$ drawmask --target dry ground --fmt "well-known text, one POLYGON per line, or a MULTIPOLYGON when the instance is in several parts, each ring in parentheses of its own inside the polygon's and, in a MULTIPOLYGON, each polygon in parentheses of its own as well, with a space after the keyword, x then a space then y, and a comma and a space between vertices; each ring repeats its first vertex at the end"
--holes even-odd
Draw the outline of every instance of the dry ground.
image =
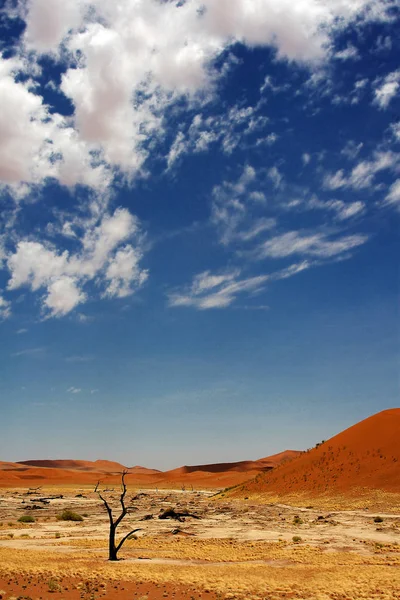
MULTIPOLYGON (((252 500, 238 501, 212 497, 213 492, 163 491, 129 489, 127 498, 131 511, 119 528, 121 535, 136 527, 142 527, 135 539, 128 541, 120 552, 121 562, 107 563, 107 515, 97 495, 90 489, 69 489, 41 489, 38 494, 28 494, 26 489, 0 490, 0 598, 74 600, 78 598, 94 600, 105 598, 175 598, 196 599, 241 598, 276 600, 286 598, 309 600, 347 600, 400 599, 400 513, 382 505, 379 515, 383 522, 375 523, 376 513, 367 508, 346 511, 296 507, 275 503, 257 504, 252 500), (169 507, 190 512, 202 518, 187 517, 183 522, 158 519, 159 511, 169 507), (66 507, 84 516, 83 522, 62 522, 55 517, 66 507), (31 514, 36 522, 30 525, 18 523, 19 516, 31 514), (63 497, 43 505, 39 498, 62 493, 63 497)), ((106 494, 118 511, 118 488, 106 494)))

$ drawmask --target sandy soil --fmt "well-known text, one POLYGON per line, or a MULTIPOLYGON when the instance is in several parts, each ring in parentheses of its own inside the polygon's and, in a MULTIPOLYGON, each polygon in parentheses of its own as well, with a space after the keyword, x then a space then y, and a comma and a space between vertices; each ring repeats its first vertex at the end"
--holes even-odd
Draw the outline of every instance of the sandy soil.
MULTIPOLYGON (((301 598, 305 600, 400 599, 400 513, 387 509, 379 514, 382 522, 373 521, 378 515, 370 510, 333 511, 276 504, 257 504, 250 501, 236 501, 214 496, 215 491, 137 490, 129 487, 126 501, 131 510, 119 528, 120 536, 137 527, 143 528, 120 551, 121 562, 111 564, 107 560, 108 521, 103 505, 92 489, 46 489, 37 495, 21 490, 1 490, 0 497, 0 594, 5 600, 11 598, 42 599, 52 597, 66 600, 78 598, 129 598, 146 596, 150 599, 170 597, 191 599, 232 597, 275 600, 283 598, 301 598), (157 516, 166 508, 189 512, 202 518, 185 517, 185 521, 161 520, 157 516), (83 522, 62 522, 55 517, 66 507, 84 516, 83 522), (19 516, 31 514, 36 522, 30 525, 18 523, 19 516), (63 494, 44 505, 40 497, 63 494)), ((118 488, 105 493, 118 512, 118 488)))

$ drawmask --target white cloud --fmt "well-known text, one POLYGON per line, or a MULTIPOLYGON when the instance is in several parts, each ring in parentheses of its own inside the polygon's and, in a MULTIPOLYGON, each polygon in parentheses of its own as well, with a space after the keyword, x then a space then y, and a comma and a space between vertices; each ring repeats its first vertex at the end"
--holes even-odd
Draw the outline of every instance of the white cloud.
POLYGON ((366 188, 372 185, 375 175, 384 170, 397 170, 399 163, 399 154, 389 151, 384 152, 379 151, 375 152, 372 160, 365 160, 361 161, 352 169, 350 173, 346 176, 343 169, 338 170, 335 174, 327 174, 324 179, 324 187, 329 190, 334 190, 342 188, 346 188, 361 189, 366 188))
POLYGON ((42 347, 34 347, 36 348, 31 348, 22 350, 11 354, 11 357, 30 356, 39 356, 43 354, 46 348, 42 347))
POLYGON ((82 392, 82 389, 71 386, 71 387, 67 389, 67 393, 76 394, 78 394, 82 392))
POLYGON ((276 166, 274 166, 268 170, 268 176, 271 180, 272 181, 275 188, 276 189, 277 189, 281 186, 282 178, 283 180, 282 174, 281 174, 276 166))
POLYGON ((270 231, 276 227, 277 223, 276 218, 271 218, 261 217, 257 219, 254 219, 247 229, 245 229, 237 233, 237 238, 242 241, 247 242, 252 240, 257 237, 263 232, 270 231))
POLYGON ((307 153, 303 153, 302 157, 302 161, 305 166, 309 164, 311 160, 311 155, 307 153))
POLYGON ((348 44, 347 47, 342 50, 335 53, 334 56, 335 59, 344 61, 349 60, 354 60, 352 61, 358 60, 361 58, 358 51, 356 47, 351 44, 348 44))
POLYGON ((360 201, 350 202, 352 203, 346 203, 340 200, 321 201, 314 195, 307 204, 307 208, 314 209, 325 210, 334 212, 336 217, 340 222, 362 213, 366 208, 364 203, 360 201))
MULTIPOLYGON (((208 151, 213 144, 218 144, 224 154, 230 155, 239 146, 243 148, 249 143, 253 144, 253 142, 248 142, 249 136, 262 132, 269 120, 266 116, 258 114, 260 103, 255 106, 240 107, 236 105, 231 106, 224 114, 206 117, 201 113, 196 114, 189 126, 184 130, 178 131, 170 147, 167 157, 167 168, 170 169, 182 155, 190 153, 200 153, 208 151)), ((270 133, 265 137, 259 138, 255 143, 256 147, 263 144, 273 145, 279 137, 274 133, 270 133)))
POLYGON ((348 181, 344 175, 344 170, 340 169, 335 173, 326 175, 324 179, 324 188, 331 190, 335 190, 339 189, 348 185, 348 181))
POLYGON ((341 154, 350 160, 354 160, 358 155, 362 149, 363 148, 363 144, 361 141, 358 145, 354 140, 349 140, 344 147, 341 152, 341 154))
MULTIPOLYGON (((381 0, 302 0, 298 2, 283 0, 190 0, 184 2, 160 2, 156 0, 31 0, 21 14, 27 24, 21 56, 29 54, 29 66, 13 58, 0 60, 1 135, 0 176, 4 182, 17 188, 20 183, 41 183, 48 177, 54 177, 69 187, 79 183, 100 189, 107 187, 116 168, 130 178, 140 172, 156 138, 164 136, 163 117, 165 109, 181 95, 198 100, 200 92, 209 96, 217 74, 211 68, 212 61, 238 41, 248 46, 271 46, 276 48, 278 57, 312 65, 330 57, 331 32, 355 19, 386 19, 394 2, 381 0), (39 68, 33 59, 49 53, 56 61, 59 57, 68 67, 62 78, 60 89, 73 103, 74 113, 72 120, 50 112, 32 82, 18 79, 19 72, 28 73, 34 80, 39 68)), ((247 133, 255 131, 266 121, 264 116, 239 115, 245 109, 238 109, 238 118, 247 119, 247 133)), ((195 145, 197 152, 215 141, 213 130, 201 131, 195 145)), ((222 140, 225 151, 230 152, 238 143, 238 135, 225 135, 222 140)), ((268 144, 276 140, 271 133, 266 139, 268 144)), ((173 162, 175 153, 171 150, 169 160, 173 162)), ((235 114, 228 117, 235 124, 235 114)))
POLYGON ((380 109, 384 110, 388 107, 391 101, 397 94, 400 88, 400 69, 388 74, 384 79, 379 81, 379 86, 375 90, 375 95, 374 102, 378 105, 380 109))
POLYGON ((394 204, 400 206, 400 179, 397 179, 391 186, 388 194, 387 195, 385 199, 387 203, 394 204))
POLYGON ((0 319, 6 319, 11 316, 11 303, 5 299, 1 294, 0 297, 0 319))
POLYGON ((260 292, 270 277, 266 275, 240 279, 240 271, 235 271, 220 275, 214 275, 207 271, 194 276, 192 285, 182 293, 178 292, 173 292, 168 295, 170 307, 194 307, 201 310, 217 308, 225 308, 234 303, 238 295, 245 293, 248 294, 254 294, 260 292))
POLYGON ((137 252, 132 246, 129 245, 118 251, 115 256, 110 262, 105 274, 106 279, 109 281, 105 294, 109 296, 125 297, 132 293, 132 281, 137 287, 141 287, 148 277, 148 271, 141 270, 139 266, 139 262, 142 257, 141 253, 137 252))
POLYGON ((390 128, 391 134, 396 142, 400 142, 400 122, 395 123, 391 124, 390 128))
POLYGON ((296 231, 290 231, 278 236, 276 236, 260 244, 256 252, 257 259, 272 258, 285 258, 295 254, 325 259, 331 258, 364 244, 369 238, 365 235, 350 235, 335 239, 329 239, 323 233, 302 234, 296 231))
POLYGON ((60 277, 49 283, 47 287, 47 295, 44 299, 43 303, 45 307, 49 309, 50 315, 55 317, 62 316, 70 312, 79 304, 85 301, 87 297, 78 287, 76 279, 68 276, 60 276, 60 277))
MULTIPOLYGON (((270 46, 276 48, 278 58, 299 62, 313 69, 332 57, 332 36, 352 20, 385 19, 393 2, 362 0, 191 0, 180 2, 163 2, 154 0, 29 0, 23 12, 27 27, 16 58, 0 58, 0 180, 13 193, 18 206, 31 190, 51 179, 71 188, 77 185, 87 186, 97 193, 95 202, 89 199, 91 218, 70 217, 52 228, 54 232, 68 238, 68 251, 35 237, 7 240, 7 265, 10 272, 9 291, 25 287, 42 295, 42 307, 46 315, 62 317, 92 297, 94 286, 99 287, 101 296, 124 297, 142 286, 149 274, 140 267, 143 252, 138 222, 126 209, 109 214, 107 191, 115 176, 129 182, 138 174, 145 174, 146 157, 159 151, 158 142, 167 136, 166 111, 185 99, 185 106, 198 113, 186 130, 180 124, 167 156, 168 169, 186 152, 204 152, 217 142, 227 155, 246 140, 253 144, 275 144, 278 135, 264 131, 268 118, 260 107, 233 105, 223 114, 212 116, 202 108, 215 94, 218 73, 213 69, 214 59, 226 55, 226 49, 240 41, 249 47, 270 46), (47 54, 64 67, 61 83, 49 82, 53 90, 66 96, 73 105, 73 116, 65 117, 46 105, 38 85, 40 70, 38 59, 47 54)), ((234 242, 247 244, 277 224, 269 214, 258 214, 254 206, 268 205, 265 192, 257 183, 258 174, 248 165, 237 180, 214 188, 212 219, 224 244, 234 242)), ((327 176, 327 188, 353 187, 358 190, 369 185, 377 171, 391 168, 383 156, 358 164, 348 176, 343 171, 327 176)), ((393 95, 391 73, 376 92, 380 107, 389 103, 393 95)), ((266 176, 277 190, 282 185, 282 174, 273 166, 266 176)), ((265 95, 284 91, 267 78, 262 89, 265 95)), ((346 218, 349 205, 336 213, 346 218)), ((210 301, 228 301, 226 295, 210 301)))
POLYGON ((237 180, 225 181, 220 185, 214 187, 211 209, 211 223, 216 227, 219 237, 220 243, 227 246, 235 242, 248 242, 263 232, 273 229, 278 221, 273 217, 264 215, 267 202, 266 195, 260 188, 263 179, 271 179, 275 187, 282 178, 276 166, 268 171, 263 170, 258 174, 251 165, 246 165, 237 180))
POLYGON ((0 149, 0 179, 18 199, 28 194, 30 190, 29 184, 42 184, 47 177, 57 178, 61 184, 72 186, 79 183, 88 185, 95 189, 102 190, 108 185, 109 175, 106 168, 92 152, 93 148, 79 139, 78 133, 67 124, 67 120, 57 114, 51 114, 44 104, 41 96, 36 93, 31 79, 24 82, 17 80, 18 75, 25 70, 24 62, 14 59, 5 59, 0 56, 0 101, 2 109, 0 113, 0 135, 2 142, 0 149))
MULTIPOLYGON (((221 275, 214 275, 206 271, 195 276, 191 285, 180 291, 173 291, 168 294, 169 306, 174 307, 193 307, 199 310, 204 310, 216 308, 224 308, 232 306, 241 294, 256 296, 264 290, 267 282, 287 279, 315 266, 319 265, 322 261, 312 261, 305 259, 300 262, 291 264, 284 268, 274 272, 253 277, 240 279, 241 271, 239 270, 228 272, 221 275)), ((267 305, 237 305, 233 308, 253 310, 269 310, 267 305)))
POLYGON ((105 214, 99 224, 88 228, 80 241, 82 250, 75 253, 65 251, 60 253, 50 245, 32 241, 20 241, 17 245, 16 251, 8 257, 8 267, 11 274, 8 289, 13 290, 26 286, 33 291, 44 289, 43 308, 48 316, 63 316, 71 311, 87 299, 87 295, 83 290, 83 286, 88 282, 93 280, 106 286, 105 295, 114 296, 125 296, 142 286, 148 275, 147 271, 142 271, 139 266, 142 255, 140 248, 140 230, 138 220, 125 209, 117 209, 113 215, 105 214), (130 244, 120 249, 120 245, 129 239, 134 239, 137 245, 136 249, 130 244))
POLYGON ((374 51, 374 52, 379 53, 384 53, 389 52, 392 48, 392 40, 390 36, 384 36, 380 35, 377 39, 376 44, 374 51))
POLYGON ((81 10, 84 3, 77 0, 34 0, 30 2, 29 11, 27 17, 27 32, 26 37, 28 45, 40 52, 55 51, 64 38, 70 30, 77 27, 81 21, 82 15, 81 10))

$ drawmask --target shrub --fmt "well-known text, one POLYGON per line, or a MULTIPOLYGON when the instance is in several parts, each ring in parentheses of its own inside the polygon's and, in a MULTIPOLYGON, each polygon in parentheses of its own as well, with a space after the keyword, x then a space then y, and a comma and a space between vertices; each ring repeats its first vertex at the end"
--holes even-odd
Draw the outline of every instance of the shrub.
POLYGON ((377 516, 374 518, 374 522, 377 523, 381 523, 383 522, 383 518, 379 516, 377 516))
POLYGON ((62 514, 57 515, 57 520, 66 521, 72 521, 76 522, 83 521, 83 517, 77 513, 73 512, 72 510, 66 509, 61 513, 62 514))
POLYGON ((60 532, 56 532, 55 534, 55 538, 57 539, 61 538, 61 534, 60 532))
POLYGON ((293 536, 293 538, 292 539, 294 543, 298 543, 302 541, 302 538, 299 536, 293 536))
POLYGON ((293 520, 293 524, 298 525, 299 525, 303 524, 303 520, 300 517, 296 516, 295 516, 293 520))
POLYGON ((18 520, 18 522, 23 523, 35 523, 36 521, 34 517, 30 515, 22 515, 18 520))
POLYGON ((56 579, 52 578, 48 580, 48 591, 52 593, 57 592, 61 592, 62 590, 62 589, 59 583, 56 579))

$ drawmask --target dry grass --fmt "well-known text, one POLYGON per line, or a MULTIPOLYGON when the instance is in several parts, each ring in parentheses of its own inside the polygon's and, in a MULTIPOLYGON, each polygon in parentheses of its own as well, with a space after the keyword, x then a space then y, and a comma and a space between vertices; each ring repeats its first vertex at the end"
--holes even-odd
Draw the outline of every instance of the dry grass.
POLYGON ((130 543, 126 556, 137 556, 137 549, 146 549, 146 556, 151 549, 163 558, 208 560, 208 564, 142 564, 128 560, 113 564, 106 562, 104 552, 79 552, 68 555, 68 561, 60 560, 59 552, 0 549, 0 576, 32 573, 36 575, 63 577, 100 578, 104 581, 121 579, 149 581, 159 583, 171 582, 201 586, 220 592, 269 594, 268 599, 295 598, 345 600, 400 599, 400 587, 397 581, 400 558, 397 546, 384 546, 374 549, 371 544, 371 553, 364 555, 354 553, 326 552, 316 548, 280 543, 245 543, 222 540, 193 540, 185 539, 168 542, 161 538, 136 540, 130 543), (265 561, 258 564, 250 561, 265 561))
MULTIPOLYGON (((400 512, 400 494, 387 492, 379 490, 354 489, 351 494, 342 495, 338 494, 334 495, 330 494, 322 495, 317 496, 299 492, 290 494, 280 495, 272 493, 265 493, 246 492, 247 498, 252 502, 258 502, 262 504, 271 503, 279 503, 301 507, 313 506, 315 508, 327 510, 357 510, 367 508, 370 510, 377 511, 400 512)), ((243 494, 239 487, 216 496, 214 500, 221 500, 226 501, 227 497, 236 498, 241 498, 243 494)))

